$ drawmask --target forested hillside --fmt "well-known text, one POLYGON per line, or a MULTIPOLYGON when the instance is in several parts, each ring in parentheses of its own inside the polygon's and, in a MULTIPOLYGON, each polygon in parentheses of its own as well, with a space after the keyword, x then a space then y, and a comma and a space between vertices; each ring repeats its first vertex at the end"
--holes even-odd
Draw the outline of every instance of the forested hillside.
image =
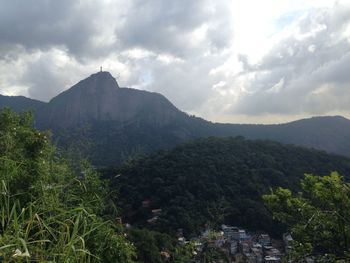
POLYGON ((222 139, 216 138, 201 139, 178 147, 170 151, 162 151, 152 156, 130 162, 115 170, 104 170, 105 174, 111 178, 113 187, 119 190, 119 194, 116 199, 122 207, 126 222, 146 226, 152 229, 174 234, 178 229, 183 229, 188 236, 196 233, 207 225, 214 226, 223 223, 243 226, 253 230, 263 230, 277 233, 280 228, 273 220, 263 204, 261 196, 269 192, 270 188, 277 186, 287 187, 294 190, 299 190, 299 182, 305 173, 314 173, 324 175, 335 170, 346 176, 350 176, 350 160, 346 158, 327 154, 323 152, 285 145, 270 141, 251 141, 239 137, 222 139), (152 209, 163 209, 158 217, 153 221, 146 223, 149 219, 153 218, 152 209), (143 200, 147 203, 146 207, 142 204, 143 200))
POLYGON ((46 103, 40 101, 27 98, 23 96, 6 96, 0 95, 0 109, 6 107, 8 107, 17 112, 32 110, 36 111, 41 109, 46 103))

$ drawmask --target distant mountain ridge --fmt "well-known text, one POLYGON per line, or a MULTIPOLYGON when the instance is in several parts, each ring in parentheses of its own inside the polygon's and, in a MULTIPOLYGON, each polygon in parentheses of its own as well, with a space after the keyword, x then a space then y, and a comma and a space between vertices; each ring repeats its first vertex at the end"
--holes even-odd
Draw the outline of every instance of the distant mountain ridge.
POLYGON ((16 111, 34 109, 37 127, 41 129, 51 129, 58 144, 64 148, 69 148, 81 151, 84 156, 88 156, 97 165, 112 165, 136 155, 148 153, 156 150, 170 148, 186 141, 201 137, 216 136, 222 137, 229 136, 243 136, 250 139, 266 139, 323 150, 333 153, 350 156, 350 120, 339 116, 329 117, 316 117, 296 121, 284 124, 268 125, 212 123, 197 117, 190 116, 176 108, 172 103, 161 94, 139 90, 119 87, 118 83, 109 72, 98 72, 81 81, 55 97, 47 103, 23 97, 16 97, 0 96, 0 108, 9 107, 16 111))
POLYGON ((39 110, 46 105, 46 103, 21 96, 6 96, 0 95, 0 108, 8 107, 12 109, 17 112, 25 111, 26 110, 31 109, 36 111, 39 110))
POLYGON ((289 144, 293 144, 309 148, 313 148, 347 156, 350 156, 350 120, 347 119, 341 116, 318 116, 282 124, 261 125, 249 124, 218 124, 223 130, 225 135, 231 134, 236 135, 242 135, 251 139, 267 139, 289 144))

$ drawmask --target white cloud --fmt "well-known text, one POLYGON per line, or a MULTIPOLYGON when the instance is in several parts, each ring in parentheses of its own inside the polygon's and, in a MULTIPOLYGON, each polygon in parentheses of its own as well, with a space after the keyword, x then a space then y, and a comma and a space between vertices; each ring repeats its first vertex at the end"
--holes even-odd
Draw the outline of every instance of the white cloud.
POLYGON ((347 87, 350 83, 347 71, 350 65, 350 5, 349 1, 323 0, 209 0, 197 1, 129 0, 79 1, 73 4, 69 1, 28 0, 24 3, 18 0, 4 0, 0 12, 0 93, 26 95, 38 99, 47 100, 102 67, 117 77, 120 85, 160 92, 166 96, 181 109, 216 121, 261 122, 278 122, 308 115, 328 114, 337 112, 350 116, 349 93, 347 87))
POLYGON ((236 81, 243 78, 243 85, 246 89, 238 91, 239 97, 229 110, 232 115, 260 115, 263 119, 267 116, 274 116, 284 115, 286 119, 301 115, 328 114, 336 110, 343 112, 350 112, 350 107, 344 102, 349 100, 350 94, 344 87, 350 84, 350 79, 345 71, 350 65, 350 45, 344 36, 344 32, 350 20, 350 6, 339 2, 330 8, 310 8, 302 15, 272 37, 275 42, 265 54, 255 63, 250 62, 242 72, 232 77, 233 89, 236 81))

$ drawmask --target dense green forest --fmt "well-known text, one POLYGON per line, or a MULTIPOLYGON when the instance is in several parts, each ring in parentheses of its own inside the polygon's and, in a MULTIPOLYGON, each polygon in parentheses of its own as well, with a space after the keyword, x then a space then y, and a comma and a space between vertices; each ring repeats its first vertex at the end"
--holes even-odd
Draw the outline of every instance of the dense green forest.
POLYGON ((174 234, 181 228, 186 236, 195 235, 206 226, 216 226, 222 223, 241 226, 253 230, 263 230, 273 233, 281 233, 281 225, 274 221, 263 204, 261 196, 277 186, 286 187, 296 191, 300 189, 299 183, 305 172, 325 175, 335 170, 346 176, 350 175, 350 160, 344 157, 327 154, 323 152, 282 144, 270 141, 251 141, 238 136, 237 138, 217 138, 201 139, 178 147, 169 151, 162 151, 154 155, 129 162, 117 169, 107 169, 103 172, 111 179, 113 189, 118 189, 119 193, 116 200, 123 210, 124 218, 127 222, 166 233, 174 234), (156 219, 146 222, 153 217, 152 209, 163 209, 156 219), (146 207, 142 204, 143 200, 149 203, 146 207))

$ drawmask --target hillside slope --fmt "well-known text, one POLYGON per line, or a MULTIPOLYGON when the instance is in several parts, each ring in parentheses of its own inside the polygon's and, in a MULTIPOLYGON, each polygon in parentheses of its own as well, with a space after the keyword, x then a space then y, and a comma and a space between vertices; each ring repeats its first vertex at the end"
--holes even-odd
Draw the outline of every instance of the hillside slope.
POLYGON ((261 195, 267 193, 271 187, 280 186, 298 190, 299 182, 304 173, 312 173, 324 175, 336 170, 350 179, 350 159, 328 154, 323 152, 285 145, 270 141, 252 141, 239 138, 209 138, 195 141, 176 148, 170 151, 162 151, 152 156, 128 163, 116 170, 105 170, 105 174, 112 179, 112 186, 119 191, 117 201, 123 207, 126 221, 131 223, 145 226, 165 232, 175 233, 177 229, 181 228, 189 235, 196 233, 206 224, 215 225, 223 223, 242 226, 252 229, 276 232, 278 227, 272 220, 262 203, 261 195), (162 214, 154 223, 148 224, 146 220, 152 218, 151 209, 162 209, 162 214), (146 208, 141 205, 144 200, 150 200, 150 207, 146 208))
POLYGON ((0 109, 7 107, 17 112, 21 112, 23 111, 30 110, 39 111, 46 103, 40 101, 27 98, 23 96, 6 96, 0 95, 0 109))
POLYGON ((266 125, 254 125, 246 124, 242 125, 234 124, 217 124, 216 127, 219 131, 218 135, 235 136, 242 135, 250 139, 266 139, 278 141, 284 143, 299 145, 304 147, 313 148, 347 156, 350 156, 350 120, 340 116, 323 116, 304 119, 282 124, 266 125))

